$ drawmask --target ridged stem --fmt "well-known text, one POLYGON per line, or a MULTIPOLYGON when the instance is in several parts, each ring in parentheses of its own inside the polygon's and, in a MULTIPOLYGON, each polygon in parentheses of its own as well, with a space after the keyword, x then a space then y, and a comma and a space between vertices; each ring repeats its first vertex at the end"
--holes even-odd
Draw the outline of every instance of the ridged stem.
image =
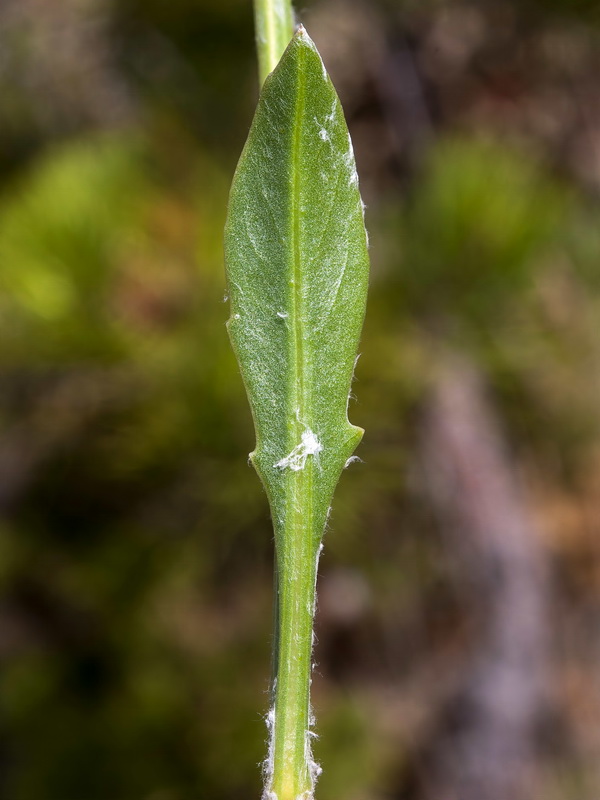
POLYGON ((291 0, 254 0, 256 39, 259 64, 259 74, 261 86, 265 79, 274 69, 294 34, 294 19, 291 0))
POLYGON ((305 800, 312 799, 316 769, 310 751, 310 680, 312 663, 312 638, 316 574, 319 547, 314 534, 313 492, 314 466, 307 464, 304 470, 294 473, 288 497, 288 511, 284 525, 277 533, 277 619, 275 665, 271 719, 270 761, 267 778, 266 795, 270 800, 305 800))

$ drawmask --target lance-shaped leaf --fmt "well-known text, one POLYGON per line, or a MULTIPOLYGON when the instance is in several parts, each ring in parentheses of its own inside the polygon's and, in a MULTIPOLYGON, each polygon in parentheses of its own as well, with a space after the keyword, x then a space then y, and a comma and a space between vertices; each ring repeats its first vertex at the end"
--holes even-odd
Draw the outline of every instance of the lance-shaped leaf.
POLYGON ((300 27, 273 73, 265 81, 252 127, 233 182, 224 242, 232 313, 228 324, 254 416, 257 442, 251 458, 266 488, 275 526, 278 579, 278 620, 275 703, 272 719, 274 729, 267 768, 267 790, 282 800, 311 795, 315 772, 307 743, 312 622, 317 557, 335 486, 346 463, 362 436, 362 430, 350 424, 347 417, 348 397, 365 306, 368 274, 367 239, 352 147, 340 103, 313 42, 300 27))

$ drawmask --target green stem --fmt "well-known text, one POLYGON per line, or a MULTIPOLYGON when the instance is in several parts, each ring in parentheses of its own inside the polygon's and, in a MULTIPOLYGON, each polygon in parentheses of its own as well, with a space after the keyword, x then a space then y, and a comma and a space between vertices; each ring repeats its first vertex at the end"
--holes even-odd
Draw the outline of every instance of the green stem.
POLYGON ((255 21, 257 49, 259 62, 259 74, 261 86, 265 79, 274 69, 294 34, 294 20, 291 0, 254 0, 255 21))
POLYGON ((312 661, 312 638, 317 558, 320 546, 313 527, 313 488, 314 466, 307 461, 305 468, 296 473, 288 495, 286 520, 281 530, 277 532, 277 592, 276 669, 273 688, 274 702, 272 717, 273 728, 270 755, 270 780, 266 789, 279 800, 309 799, 313 797, 314 769, 310 749, 310 680, 312 661))

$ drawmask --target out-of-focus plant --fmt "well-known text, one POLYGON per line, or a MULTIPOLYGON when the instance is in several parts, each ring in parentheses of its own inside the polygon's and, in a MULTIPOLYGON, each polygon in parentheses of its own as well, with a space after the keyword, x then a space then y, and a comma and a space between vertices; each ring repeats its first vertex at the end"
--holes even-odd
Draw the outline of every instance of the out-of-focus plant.
MULTIPOLYGON (((222 641, 189 645, 177 620, 190 619, 202 629, 211 592, 229 590, 220 570, 240 573, 262 553, 247 532, 263 518, 260 491, 245 487, 246 464, 233 460, 248 430, 235 364, 227 342, 213 333, 223 322, 222 228, 228 187, 218 166, 199 148, 179 151, 186 168, 184 181, 160 149, 161 141, 129 131, 126 135, 97 135, 50 148, 6 188, 0 199, 0 427, 0 584, 7 613, 21 633, 3 654, 1 736, 12 758, 1 789, 17 800, 41 796, 66 798, 145 797, 162 787, 196 795, 238 797, 252 781, 260 754, 252 709, 265 667, 249 633, 225 650, 222 641), (223 676, 234 672, 234 659, 256 677, 231 700, 222 694, 223 676), (204 715, 196 713, 200 704, 208 717, 227 710, 227 729, 204 743, 204 715), (227 741, 232 730, 243 767, 227 774, 227 741), (144 763, 149 746, 154 755, 147 769, 131 769, 131 763, 144 763), (207 546, 206 530, 216 532, 216 543, 207 546), (201 686, 190 703, 190 684, 201 686), (240 537, 244 545, 230 555, 240 537)), ((244 607, 262 623, 262 596, 247 588, 254 599, 244 607)))
POLYGON ((538 166, 525 157, 489 140, 452 138, 440 142, 432 151, 402 215, 400 243, 403 249, 400 300, 412 314, 440 322, 451 317, 462 325, 476 325, 497 320, 516 297, 531 284, 539 253, 553 244, 560 232, 561 213, 565 204, 562 195, 538 166))
POLYGON ((341 106, 315 45, 301 26, 293 33, 290 2, 256 2, 257 35, 261 77, 264 81, 255 118, 233 182, 226 229, 225 250, 232 312, 228 327, 244 379, 256 426, 257 445, 250 457, 266 489, 272 513, 276 546, 276 622, 269 752, 265 765, 265 796, 271 800, 310 800, 320 769, 311 756, 310 683, 317 570, 322 538, 335 486, 363 433, 347 421, 347 403, 365 306, 368 271, 367 239, 352 147, 341 106))

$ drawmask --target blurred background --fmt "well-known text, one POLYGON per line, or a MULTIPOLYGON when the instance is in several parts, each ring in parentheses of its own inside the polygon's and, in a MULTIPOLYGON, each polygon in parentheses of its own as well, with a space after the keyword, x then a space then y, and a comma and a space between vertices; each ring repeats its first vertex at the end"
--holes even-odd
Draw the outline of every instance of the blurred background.
MULTIPOLYGON (((342 100, 355 146, 371 239, 371 295, 349 415, 367 430, 359 456, 341 479, 321 561, 313 697, 320 736, 314 750, 324 769, 317 796, 327 800, 599 800, 600 776, 600 11, 593 0, 313 0, 296 9, 319 47, 342 100)), ((1 0, 0 22, 0 797, 13 800, 233 800, 260 797, 271 644, 272 536, 265 496, 245 457, 254 445, 250 415, 224 325, 228 315, 221 246, 228 187, 252 117, 257 91, 251 2, 238 0, 1 0)))

